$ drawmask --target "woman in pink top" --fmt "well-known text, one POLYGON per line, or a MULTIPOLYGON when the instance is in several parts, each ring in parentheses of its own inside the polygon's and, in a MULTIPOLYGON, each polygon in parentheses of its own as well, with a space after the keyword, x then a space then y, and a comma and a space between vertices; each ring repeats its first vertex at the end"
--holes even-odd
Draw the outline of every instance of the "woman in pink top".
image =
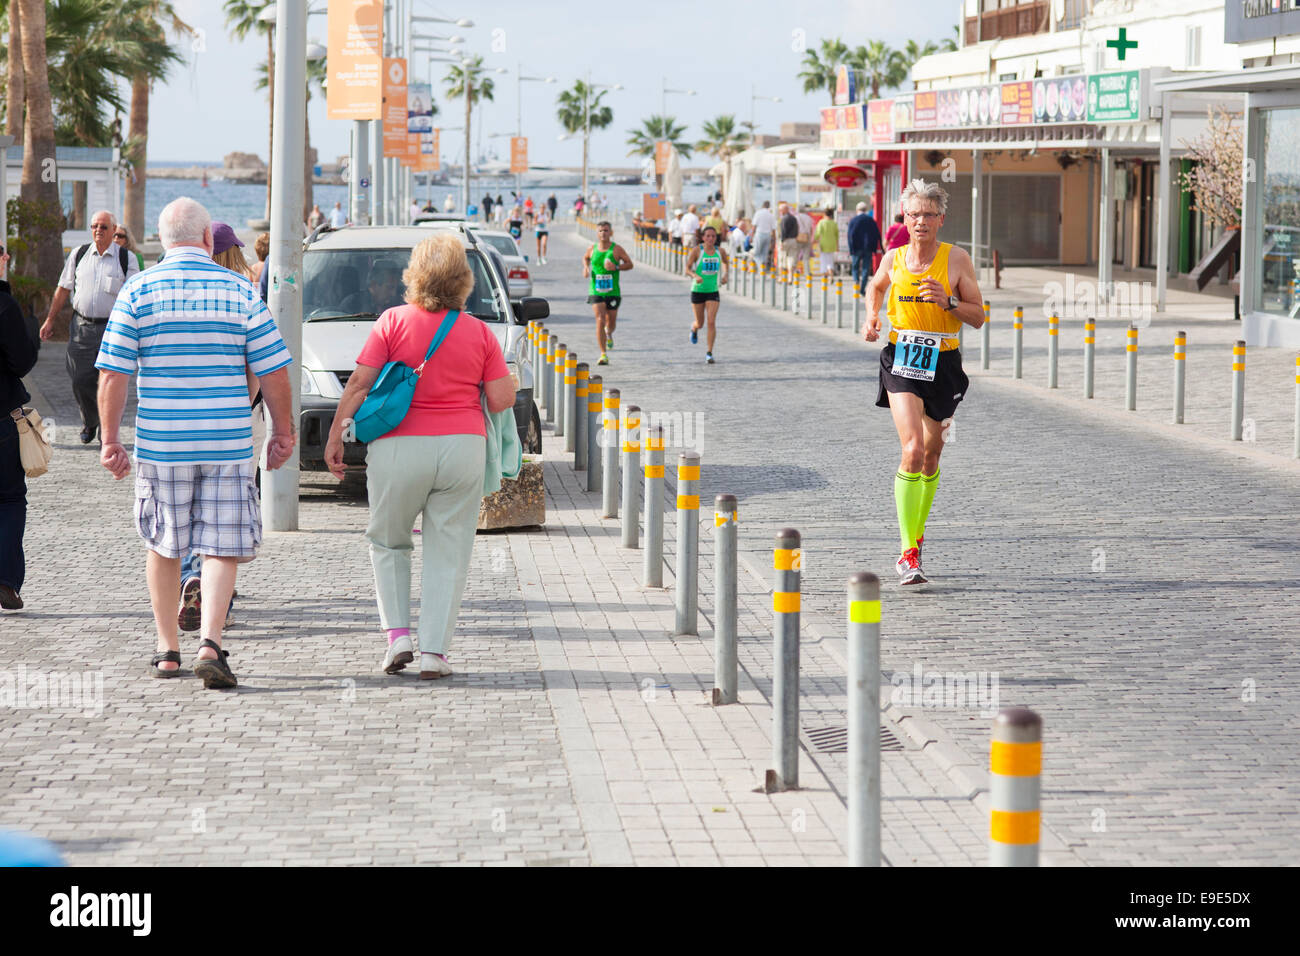
MULTIPOLYGON (((484 479, 486 442, 480 387, 492 414, 513 407, 516 389, 495 336, 474 315, 461 313, 421 374, 409 411, 398 427, 368 444, 366 463, 370 519, 367 531, 381 622, 389 640, 382 666, 391 675, 415 659, 409 632, 412 525, 422 513, 423 567, 419 634, 421 679, 433 679, 453 673, 446 657, 461 602, 473 547, 484 479)), ((325 461, 336 478, 343 479, 343 427, 352 419, 386 362, 395 360, 417 369, 449 310, 461 310, 475 283, 458 233, 443 233, 421 241, 413 251, 403 277, 408 305, 388 309, 379 316, 362 350, 334 417, 325 451, 325 461)))
POLYGON ((907 245, 910 240, 910 234, 905 224, 903 215, 900 213, 895 216, 894 224, 890 226, 886 236, 886 251, 907 245))

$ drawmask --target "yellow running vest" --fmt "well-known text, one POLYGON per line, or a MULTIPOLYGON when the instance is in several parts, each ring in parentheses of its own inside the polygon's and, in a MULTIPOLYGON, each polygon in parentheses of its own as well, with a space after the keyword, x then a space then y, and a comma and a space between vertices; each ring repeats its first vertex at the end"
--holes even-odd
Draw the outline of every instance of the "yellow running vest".
POLYGON ((895 330, 909 330, 947 333, 955 337, 944 340, 942 350, 955 350, 958 346, 956 335, 963 324, 952 311, 946 311, 941 305, 917 300, 919 281, 929 277, 939 282, 947 296, 953 293, 948 281, 948 264, 951 243, 941 243, 933 261, 923 273, 915 274, 906 268, 907 246, 899 247, 895 252, 892 268, 887 313, 891 325, 890 342, 896 341, 895 330))

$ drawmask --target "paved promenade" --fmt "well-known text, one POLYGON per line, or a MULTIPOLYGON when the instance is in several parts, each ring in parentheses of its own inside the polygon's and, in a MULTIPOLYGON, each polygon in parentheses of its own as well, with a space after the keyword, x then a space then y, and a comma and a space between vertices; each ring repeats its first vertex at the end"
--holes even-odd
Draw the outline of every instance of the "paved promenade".
MULTIPOLYGON (((30 484, 28 611, 0 615, 0 670, 17 676, 88 675, 103 693, 0 710, 0 825, 55 839, 73 864, 191 863, 734 864, 840 865, 846 860, 845 756, 805 742, 798 793, 755 793, 771 760, 770 546, 778 527, 797 526, 805 538, 802 726, 806 732, 844 727, 843 585, 852 570, 875 570, 885 583, 884 676, 996 671, 1000 706, 1030 705, 1045 717, 1044 863, 1273 863, 1292 859, 1300 830, 1292 804, 1300 667, 1287 649, 1295 629, 1298 499, 1294 465, 1248 458, 1212 436, 1175 438, 1146 423, 1156 412, 1098 414, 1030 386, 977 376, 946 455, 926 563, 937 584, 905 601, 891 590, 896 541, 890 480, 898 455, 887 413, 873 408, 875 348, 732 298, 724 300, 716 367, 686 342, 686 281, 642 266, 625 277, 626 306, 605 381, 648 412, 702 413, 704 509, 718 491, 740 496, 740 704, 712 708, 712 522, 702 523, 700 638, 672 637, 673 519, 666 520, 666 591, 640 588, 641 552, 619 548, 617 521, 603 521, 551 436, 546 437, 548 520, 543 530, 479 535, 447 682, 379 673, 382 646, 364 538, 365 502, 338 496, 328 475, 308 478, 299 533, 269 535, 261 558, 243 572, 227 646, 241 686, 233 693, 204 692, 197 680, 150 680, 144 668, 154 646, 139 543, 130 527, 131 482, 115 483, 79 443, 60 350, 47 345, 32 379, 62 427, 54 472, 30 484)), ((986 856, 988 719, 979 708, 893 705, 883 717, 884 854, 889 865, 983 864, 986 856)), ((535 271, 537 293, 551 298, 551 325, 586 362, 596 358, 576 238, 556 232, 549 264, 535 271)), ((197 641, 181 641, 187 668, 197 641)))

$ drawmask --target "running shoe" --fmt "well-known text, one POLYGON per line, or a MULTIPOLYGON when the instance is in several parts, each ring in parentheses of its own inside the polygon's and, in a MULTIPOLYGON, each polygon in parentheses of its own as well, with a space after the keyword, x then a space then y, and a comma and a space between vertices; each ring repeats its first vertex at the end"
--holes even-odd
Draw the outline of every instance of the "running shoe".
MULTIPOLYGON (((904 575, 908 569, 906 556, 899 558, 896 564, 896 570, 900 576, 904 575)), ((919 566, 921 560, 923 536, 917 538, 917 562, 919 566)))
POLYGON ((696 328, 692 327, 690 331, 690 340, 691 344, 698 344, 698 331, 696 328))
POLYGON ((606 347, 608 350, 612 350, 614 346, 612 336, 612 334, 607 334, 607 340, 606 347))
POLYGON ((609 363, 607 356, 603 351, 598 360, 597 365, 608 365, 609 363))
POLYGON ((904 552, 899 564, 905 564, 905 568, 900 569, 902 574, 900 585, 905 587, 916 586, 926 584, 928 580, 924 575, 920 565, 918 551, 915 547, 904 552))
POLYGON ((711 352, 706 352, 706 364, 711 364, 709 365, 715 364, 714 359, 711 352))

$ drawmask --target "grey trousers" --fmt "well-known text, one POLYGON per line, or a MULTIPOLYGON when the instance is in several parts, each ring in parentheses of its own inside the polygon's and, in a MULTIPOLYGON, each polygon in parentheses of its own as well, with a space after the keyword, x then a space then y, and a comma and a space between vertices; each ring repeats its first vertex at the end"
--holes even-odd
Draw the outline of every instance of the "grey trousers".
POLYGON ((410 627, 412 534, 414 521, 422 515, 422 572, 419 648, 422 653, 446 653, 450 646, 472 555, 484 479, 486 442, 481 435, 454 435, 446 436, 403 436, 377 439, 367 450, 367 482, 370 518, 367 531, 381 623, 385 630, 410 627))
POLYGON ((98 371, 95 367, 106 325, 102 323, 95 323, 74 315, 66 356, 66 367, 72 383, 73 394, 78 406, 84 426, 90 430, 97 429, 100 423, 97 405, 98 371))

